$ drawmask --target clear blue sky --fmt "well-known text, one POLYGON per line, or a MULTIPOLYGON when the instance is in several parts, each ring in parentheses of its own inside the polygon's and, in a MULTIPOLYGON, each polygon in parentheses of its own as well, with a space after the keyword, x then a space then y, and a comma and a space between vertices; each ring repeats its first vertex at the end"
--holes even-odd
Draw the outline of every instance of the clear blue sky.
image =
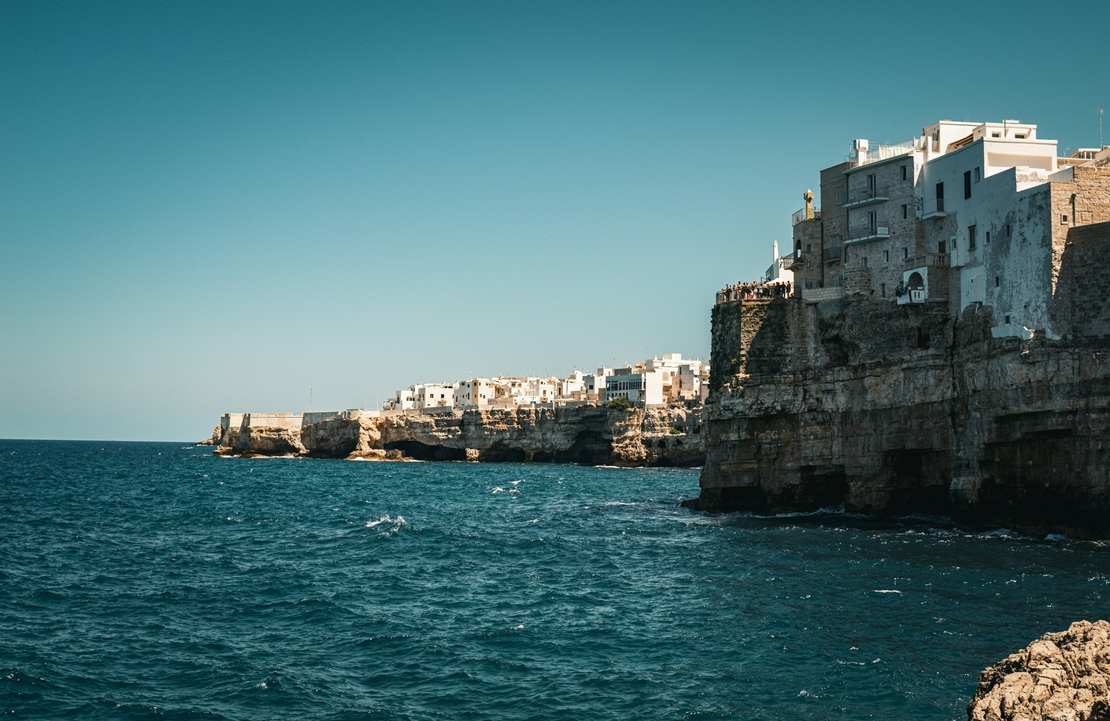
POLYGON ((375 3, 165 2, 0 3, 0 437, 194 441, 208 434, 222 411, 307 411, 311 387, 315 410, 368 407, 409 383, 498 374, 558 374, 675 351, 706 358, 713 293, 724 283, 755 278, 770 264, 772 239, 789 246, 789 217, 822 168, 844 159, 853 138, 902 143, 936 120, 1022 119, 1065 148, 1098 145, 1098 107, 1110 109, 1109 2, 758 3, 375 3))

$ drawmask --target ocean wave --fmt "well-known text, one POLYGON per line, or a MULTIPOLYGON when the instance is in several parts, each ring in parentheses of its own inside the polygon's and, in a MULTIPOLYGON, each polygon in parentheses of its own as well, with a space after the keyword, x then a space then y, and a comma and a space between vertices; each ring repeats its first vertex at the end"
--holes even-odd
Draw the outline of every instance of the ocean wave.
POLYGON ((385 526, 385 528, 379 537, 386 537, 394 535, 402 528, 408 525, 404 517, 399 515, 395 518, 388 514, 380 515, 377 520, 370 520, 365 523, 365 528, 376 528, 380 526, 385 526))

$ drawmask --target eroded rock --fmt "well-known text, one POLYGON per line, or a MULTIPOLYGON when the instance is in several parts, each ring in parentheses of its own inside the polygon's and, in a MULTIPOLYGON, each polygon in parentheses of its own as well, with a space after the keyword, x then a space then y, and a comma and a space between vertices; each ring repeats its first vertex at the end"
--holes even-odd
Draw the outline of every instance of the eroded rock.
POLYGON ((1021 650, 980 673, 978 691, 967 707, 969 721, 1110 721, 1110 622, 1100 620, 1094 623, 1083 621, 1075 622, 1064 632, 1046 634, 1021 650))

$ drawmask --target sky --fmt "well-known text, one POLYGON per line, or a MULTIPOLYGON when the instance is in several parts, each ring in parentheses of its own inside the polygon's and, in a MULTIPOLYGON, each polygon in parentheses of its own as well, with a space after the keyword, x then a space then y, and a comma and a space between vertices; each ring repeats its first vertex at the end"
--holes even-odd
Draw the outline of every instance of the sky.
POLYGON ((727 283, 758 278, 771 263, 773 241, 790 251, 790 217, 823 168, 843 161, 855 137, 886 144, 909 141, 935 120, 1025 120, 1069 150, 1099 145, 1099 108, 1110 109, 1109 2, 758 3, 724 2, 200 2, 25 3, 0 1, 0 438, 191 441, 209 436, 221 413, 373 408, 408 384, 497 375, 557 375, 632 362, 667 352, 708 359, 713 293, 727 283))

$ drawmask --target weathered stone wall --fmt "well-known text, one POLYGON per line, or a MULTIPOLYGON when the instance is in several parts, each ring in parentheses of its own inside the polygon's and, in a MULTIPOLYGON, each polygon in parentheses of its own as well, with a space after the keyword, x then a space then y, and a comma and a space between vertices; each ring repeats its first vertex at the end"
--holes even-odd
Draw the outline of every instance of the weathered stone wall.
POLYGON ((1110 268, 1106 254, 1110 246, 1110 221, 1096 224, 1070 228, 1066 238, 1057 287, 1053 300, 1053 326, 1057 333, 1070 336, 1110 336, 1110 268))

